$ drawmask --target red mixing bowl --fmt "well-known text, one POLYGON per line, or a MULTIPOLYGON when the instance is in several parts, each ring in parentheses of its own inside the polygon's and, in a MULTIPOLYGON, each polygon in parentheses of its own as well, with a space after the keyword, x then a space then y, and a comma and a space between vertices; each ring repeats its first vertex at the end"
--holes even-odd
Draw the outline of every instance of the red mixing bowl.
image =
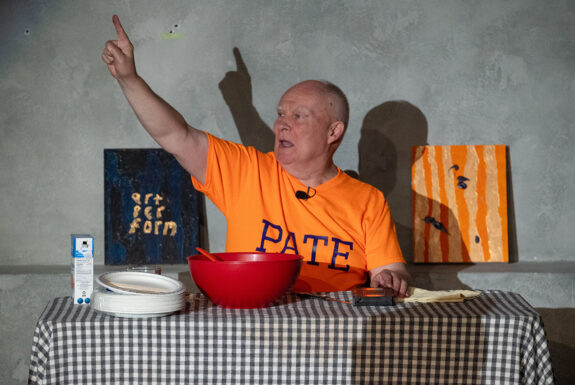
POLYGON ((286 293, 296 283, 302 264, 302 257, 294 254, 243 252, 236 252, 232 253, 211 253, 223 261, 214 262, 202 255, 194 255, 187 258, 192 277, 200 290, 209 297, 211 301, 224 308, 257 308, 269 306, 286 293))

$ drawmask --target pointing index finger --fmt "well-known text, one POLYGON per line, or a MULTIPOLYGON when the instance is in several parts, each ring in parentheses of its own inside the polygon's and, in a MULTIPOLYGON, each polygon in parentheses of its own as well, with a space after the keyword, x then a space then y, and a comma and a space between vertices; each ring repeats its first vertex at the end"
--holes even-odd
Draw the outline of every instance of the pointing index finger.
POLYGON ((113 17, 113 23, 115 27, 118 41, 129 41, 128 37, 120 22, 119 18, 116 14, 113 17))

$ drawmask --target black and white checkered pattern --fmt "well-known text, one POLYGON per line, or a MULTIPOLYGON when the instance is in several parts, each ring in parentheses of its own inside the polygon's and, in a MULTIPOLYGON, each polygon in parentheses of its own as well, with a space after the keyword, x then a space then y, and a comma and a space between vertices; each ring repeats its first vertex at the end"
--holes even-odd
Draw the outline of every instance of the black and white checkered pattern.
MULTIPOLYGON (((540 317, 530 305, 517 294, 492 291, 464 303, 401 304, 391 307, 361 307, 313 298, 302 299, 289 295, 275 306, 263 309, 235 310, 218 308, 202 295, 190 295, 186 309, 168 317, 140 319, 119 318, 98 313, 87 306, 74 305, 69 297, 51 300, 39 320, 34 334, 29 384, 287 384, 552 384, 553 376, 547 342, 540 317)), ((338 299, 351 300, 351 292, 329 293, 338 299)))

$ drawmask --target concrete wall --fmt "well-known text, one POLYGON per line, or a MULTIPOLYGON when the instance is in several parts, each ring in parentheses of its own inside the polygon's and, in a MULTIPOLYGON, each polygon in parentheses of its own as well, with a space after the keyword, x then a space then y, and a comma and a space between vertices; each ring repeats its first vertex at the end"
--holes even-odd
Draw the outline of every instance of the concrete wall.
MULTIPOLYGON (((251 77, 253 104, 266 125, 272 125, 277 101, 287 87, 304 78, 324 78, 338 83, 349 96, 352 112, 349 132, 335 159, 341 168, 357 171, 360 158, 358 147, 366 115, 380 112, 381 145, 396 151, 397 171, 391 180, 386 170, 372 171, 362 177, 384 188, 400 230, 411 228, 408 152, 410 144, 504 144, 509 146, 517 250, 514 257, 523 261, 575 260, 571 223, 575 222, 575 168, 572 154, 575 95, 574 3, 570 1, 515 0, 511 1, 257 1, 125 1, 121 2, 10 0, 1 2, 0 126, 2 137, 0 148, 1 179, 0 263, 13 265, 66 263, 69 232, 88 232, 96 235, 96 250, 103 250, 103 148, 152 147, 156 145, 143 131, 99 57, 105 41, 115 37, 111 16, 117 12, 134 42, 139 71, 155 90, 182 112, 191 124, 228 139, 239 140, 239 133, 217 84, 236 67, 232 47, 238 47, 251 77), (414 127, 410 136, 394 131, 394 126, 403 127, 414 127)), ((214 250, 223 250, 224 221, 209 207, 210 246, 214 250)))
MULTIPOLYGON (((20 318, 8 313, 6 298, 14 298, 22 285, 58 286, 58 275, 40 274, 29 280, 9 271, 35 265, 67 265, 69 258, 69 233, 84 232, 96 235, 96 256, 103 264, 104 234, 103 185, 103 149, 157 147, 142 129, 99 57, 105 41, 115 37, 111 16, 117 12, 134 42, 139 73, 192 124, 222 137, 266 147, 266 128, 273 123, 276 103, 284 90, 297 81, 310 78, 328 79, 340 85, 349 97, 352 112, 348 133, 336 156, 337 164, 382 189, 390 202, 405 254, 411 259, 410 231, 409 146, 416 144, 504 144, 509 146, 511 260, 521 263, 567 263, 573 271, 575 240, 571 224, 575 221, 575 163, 573 159, 575 107, 575 2, 568 0, 457 1, 453 0, 272 1, 266 0, 163 1, 3 0, 0 4, 0 228, 0 266, 6 266, 0 285, 2 328, 12 344, 22 343, 13 336, 19 330, 25 345, 32 335, 30 325, 15 326, 20 318), (237 46, 251 78, 251 85, 237 71, 233 48, 237 46), (383 162, 382 155, 390 166, 382 169, 368 166, 383 162), (374 126, 378 134, 363 145, 374 126), (248 104, 251 87, 253 105, 248 104), (373 150, 386 149, 380 156, 373 150)), ((225 219, 207 202, 209 247, 215 251, 224 249, 225 219)), ((2 358, 2 383, 25 382, 26 358, 2 358)), ((571 295, 563 300, 572 308, 573 279, 551 275, 548 280, 556 283, 523 290, 554 292, 559 282, 571 295)), ((42 308, 37 304, 22 314, 33 319, 42 308)), ((492 286, 505 286, 501 274, 492 286)), ((473 285, 484 283, 480 278, 472 278, 473 285)))

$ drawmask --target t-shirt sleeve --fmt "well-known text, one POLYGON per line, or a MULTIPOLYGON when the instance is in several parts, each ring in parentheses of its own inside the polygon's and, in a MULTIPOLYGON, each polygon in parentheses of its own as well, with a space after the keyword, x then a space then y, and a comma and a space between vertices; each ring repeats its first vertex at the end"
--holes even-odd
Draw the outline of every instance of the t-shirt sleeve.
POLYGON ((252 150, 240 144, 235 143, 218 138, 210 134, 207 134, 209 141, 208 159, 207 160, 205 184, 200 183, 195 177, 191 177, 194 187, 199 191, 203 193, 226 215, 228 207, 234 204, 234 196, 233 191, 237 191, 241 188, 242 178, 250 167, 251 162, 257 161, 256 157, 252 150))
POLYGON ((392 218, 389 206, 381 193, 376 201, 373 208, 370 212, 374 214, 366 228, 366 266, 367 270, 371 270, 375 268, 393 263, 406 263, 400 248, 396 232, 395 225, 392 218))

